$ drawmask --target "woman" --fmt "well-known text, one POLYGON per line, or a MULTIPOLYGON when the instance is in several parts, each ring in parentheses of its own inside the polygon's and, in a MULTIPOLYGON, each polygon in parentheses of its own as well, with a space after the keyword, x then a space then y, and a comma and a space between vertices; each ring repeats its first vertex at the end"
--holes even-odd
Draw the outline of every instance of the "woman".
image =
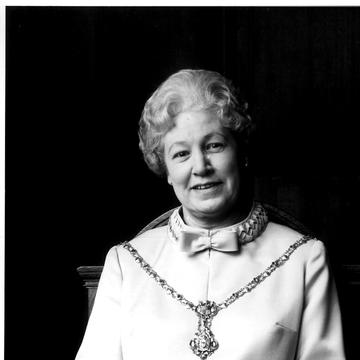
POLYGON ((247 178, 246 138, 252 123, 244 105, 238 104, 231 84, 218 73, 200 70, 183 70, 171 76, 160 86, 146 103, 140 123, 140 146, 148 165, 154 172, 167 178, 181 204, 171 215, 168 225, 145 232, 128 243, 113 247, 107 255, 94 306, 77 360, 197 359, 242 360, 344 359, 340 316, 335 287, 329 273, 323 244, 282 225, 269 222, 264 208, 258 203, 252 204, 247 178))

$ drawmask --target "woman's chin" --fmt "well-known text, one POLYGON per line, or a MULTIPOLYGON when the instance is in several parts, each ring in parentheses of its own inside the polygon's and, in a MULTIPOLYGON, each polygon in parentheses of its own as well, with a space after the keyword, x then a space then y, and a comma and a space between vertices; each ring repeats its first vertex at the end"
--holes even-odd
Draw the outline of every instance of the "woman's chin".
POLYGON ((201 219, 201 218, 205 219, 220 220, 229 213, 230 207, 230 202, 225 200, 217 201, 212 199, 212 200, 203 201, 199 204, 196 204, 190 212, 194 214, 197 218, 201 219))

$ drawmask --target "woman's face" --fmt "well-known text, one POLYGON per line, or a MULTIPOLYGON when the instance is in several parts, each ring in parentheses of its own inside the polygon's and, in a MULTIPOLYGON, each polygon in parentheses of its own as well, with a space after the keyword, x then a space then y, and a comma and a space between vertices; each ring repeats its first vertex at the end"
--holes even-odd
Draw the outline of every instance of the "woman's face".
POLYGON ((223 127, 217 117, 210 112, 200 111, 189 111, 179 114, 175 121, 175 127, 168 132, 163 138, 164 152, 164 157, 168 175, 168 181, 173 187, 176 195, 183 206, 184 220, 190 225, 216 225, 226 222, 226 218, 231 216, 231 212, 238 196, 240 183, 235 140, 228 129, 223 127))

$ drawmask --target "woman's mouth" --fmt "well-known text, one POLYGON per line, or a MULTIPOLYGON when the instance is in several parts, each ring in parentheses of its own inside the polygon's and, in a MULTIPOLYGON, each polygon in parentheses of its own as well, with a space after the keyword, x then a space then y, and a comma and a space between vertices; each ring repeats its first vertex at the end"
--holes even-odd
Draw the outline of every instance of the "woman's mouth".
POLYGON ((208 182, 210 183, 199 184, 196 185, 190 188, 193 190, 206 190, 217 186, 221 184, 221 182, 208 182))

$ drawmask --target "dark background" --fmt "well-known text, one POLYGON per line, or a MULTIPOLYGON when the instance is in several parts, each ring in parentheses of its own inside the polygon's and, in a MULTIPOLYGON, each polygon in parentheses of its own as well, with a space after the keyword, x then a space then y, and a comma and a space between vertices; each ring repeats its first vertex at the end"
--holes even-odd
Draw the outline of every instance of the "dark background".
POLYGON ((257 134, 254 139, 251 163, 256 176, 256 197, 291 213, 312 229, 326 243, 338 285, 344 317, 346 341, 349 358, 358 359, 357 334, 350 329, 360 318, 356 303, 360 300, 359 292, 349 288, 342 269, 343 264, 360 264, 358 231, 360 170, 358 158, 360 101, 360 8, 144 8, 6 7, 6 359, 34 358, 39 359, 74 359, 86 325, 86 294, 75 268, 81 265, 102 265, 107 250, 113 245, 133 236, 152 219, 177 204, 170 188, 147 169, 138 150, 137 125, 144 103, 158 85, 170 74, 182 68, 203 68, 219 71, 238 84, 250 105, 250 112, 257 124, 257 134))

